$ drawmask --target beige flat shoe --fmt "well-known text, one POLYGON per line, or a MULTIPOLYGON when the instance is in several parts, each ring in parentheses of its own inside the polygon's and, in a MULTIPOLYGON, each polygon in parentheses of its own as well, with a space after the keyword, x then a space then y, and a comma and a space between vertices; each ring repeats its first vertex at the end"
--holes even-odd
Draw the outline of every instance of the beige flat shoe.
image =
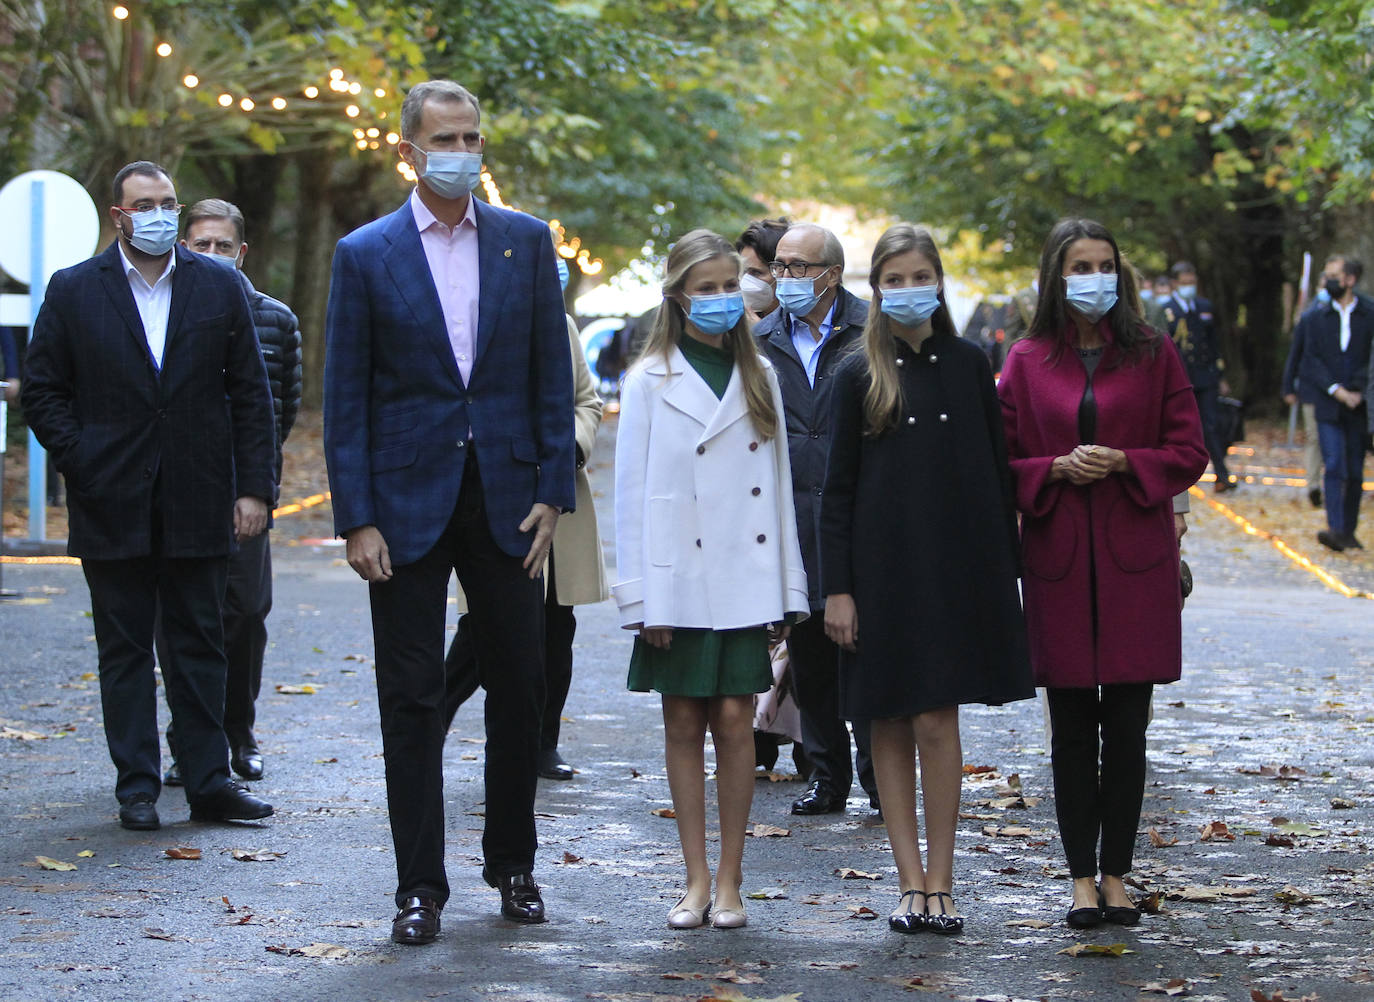
POLYGON ((697 928, 705 924, 711 906, 709 902, 697 910, 685 905, 686 895, 670 910, 667 919, 668 927, 676 929, 686 929, 697 928))
POLYGON ((714 928, 723 929, 730 929, 741 928, 747 925, 747 916, 743 906, 739 908, 713 908, 711 915, 711 923, 714 928))

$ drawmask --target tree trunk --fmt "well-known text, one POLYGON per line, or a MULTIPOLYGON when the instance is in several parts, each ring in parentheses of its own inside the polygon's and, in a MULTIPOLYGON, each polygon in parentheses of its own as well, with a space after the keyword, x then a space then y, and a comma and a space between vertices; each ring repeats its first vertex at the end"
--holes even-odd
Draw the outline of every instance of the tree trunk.
POLYGON ((330 179, 333 154, 328 148, 296 155, 295 252, 291 302, 300 322, 302 337, 302 407, 316 410, 321 408, 325 351, 324 331, 332 255, 335 239, 330 179))

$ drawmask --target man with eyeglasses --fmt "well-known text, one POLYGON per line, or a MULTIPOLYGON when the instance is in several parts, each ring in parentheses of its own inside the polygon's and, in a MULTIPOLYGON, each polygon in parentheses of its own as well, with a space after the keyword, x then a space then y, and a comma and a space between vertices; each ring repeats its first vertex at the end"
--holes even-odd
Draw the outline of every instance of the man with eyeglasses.
MULTIPOLYGON (((839 712, 839 648, 824 634, 824 598, 820 591, 818 527, 822 488, 830 440, 830 390, 834 366, 861 341, 869 304, 843 289, 844 251, 833 232, 813 224, 797 224, 781 236, 771 266, 779 306, 756 325, 755 335, 778 375, 783 398, 800 544, 808 578, 812 616, 793 627, 787 646, 801 719, 802 742, 812 766, 809 790, 792 804, 792 814, 811 815, 844 811, 852 781, 849 731, 839 712)), ((880 806, 869 751, 867 726, 855 724, 859 779, 875 811, 880 806)))
POLYGON ((81 558, 91 597, 107 744, 116 769, 120 825, 131 830, 157 830, 161 779, 153 650, 155 617, 160 613, 168 651, 161 672, 176 722, 181 768, 192 820, 252 820, 270 816, 274 808, 231 780, 223 721, 226 675, 221 609, 231 548, 265 531, 274 485, 273 405, 245 294, 234 274, 176 245, 180 207, 167 170, 147 160, 124 166, 115 177, 110 215, 118 239, 96 257, 52 275, 30 344, 22 400, 30 426, 67 481, 70 554, 81 558))

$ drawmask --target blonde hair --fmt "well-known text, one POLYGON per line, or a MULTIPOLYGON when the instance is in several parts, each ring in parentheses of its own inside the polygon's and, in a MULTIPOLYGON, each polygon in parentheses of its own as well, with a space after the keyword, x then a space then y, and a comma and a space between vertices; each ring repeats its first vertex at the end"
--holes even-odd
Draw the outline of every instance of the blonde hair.
MULTIPOLYGON (((868 314, 862 344, 870 381, 864 399, 865 433, 872 436, 879 435, 897 425, 901 417, 903 399, 897 363, 896 338, 889 319, 880 308, 882 293, 879 283, 882 267, 890 257, 913 251, 927 258, 934 266, 939 283, 944 277, 941 259, 933 237, 927 228, 906 223, 897 223, 884 232, 874 247, 869 279, 874 295, 868 314)), ((939 305, 930 320, 934 333, 957 335, 941 289, 939 296, 939 305)))
MULTIPOLYGON (((691 270, 698 265, 722 257, 729 258, 739 268, 742 260, 731 243, 719 235, 706 229, 696 229, 686 234, 673 245, 668 254, 666 275, 662 288, 664 299, 656 314, 653 325, 644 345, 641 357, 645 359, 658 356, 668 363, 673 349, 685 337, 686 314, 673 296, 682 293, 687 284, 691 270)), ((723 345, 731 354, 742 385, 748 411, 755 429, 762 440, 767 441, 775 434, 778 417, 769 382, 747 319, 743 318, 723 336, 723 345)))

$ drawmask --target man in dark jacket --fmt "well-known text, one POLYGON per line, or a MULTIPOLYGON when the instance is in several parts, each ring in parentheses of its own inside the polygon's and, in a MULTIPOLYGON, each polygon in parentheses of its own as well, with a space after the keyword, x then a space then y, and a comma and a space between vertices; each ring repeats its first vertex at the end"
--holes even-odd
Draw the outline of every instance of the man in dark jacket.
MULTIPOLYGON (((792 813, 806 815, 843 811, 853 778, 848 729, 839 714, 839 649, 825 634, 819 558, 819 513, 830 438, 830 404, 833 369, 846 354, 860 346, 869 306, 843 289, 844 253, 838 238, 830 231, 810 223, 790 227, 779 241, 771 269, 780 306, 755 326, 760 348, 775 366, 783 395, 799 540, 809 583, 811 616, 793 628, 787 645, 801 719, 803 745, 813 765, 809 790, 792 805, 792 813)), ((855 724, 859 778, 875 809, 879 807, 865 725, 855 724)))
POLYGON ((1303 349, 1298 377, 1299 385, 1315 388, 1315 408, 1324 466, 1324 499, 1329 527, 1316 535, 1319 542, 1330 549, 1363 548, 1355 535, 1363 481, 1363 458, 1368 431, 1365 399, 1374 326, 1374 303, 1354 291, 1363 269, 1359 260, 1336 254, 1325 262, 1323 281, 1331 302, 1311 308, 1301 319, 1295 338, 1302 339, 1303 349))
POLYGON ((99 255, 53 275, 35 324, 21 397, 31 429, 56 461, 68 487, 69 553, 81 558, 91 595, 106 738, 117 773, 120 824, 132 830, 153 830, 161 825, 155 805, 161 790, 153 649, 156 617, 160 616, 169 656, 162 662, 163 680, 177 721, 186 793, 193 820, 260 819, 274 810, 230 779, 223 716, 226 676, 221 607, 230 550, 265 531, 273 496, 273 439, 271 397, 245 294, 236 277, 175 244, 181 205, 165 168, 142 160, 121 169, 114 179, 110 215, 117 241, 99 255))
MULTIPOLYGON (((301 340, 297 318, 286 305, 256 290, 241 270, 247 250, 242 212, 234 204, 220 199, 203 199, 190 208, 182 246, 233 272, 246 293, 272 393, 275 422, 274 504, 279 495, 282 470, 282 447, 294 423, 301 396, 301 340)), ((260 690, 267 635, 265 621, 272 605, 272 583, 269 532, 242 543, 230 559, 223 609, 225 651, 228 662, 224 727, 230 748, 230 764, 237 774, 252 781, 263 778, 263 759, 254 734, 255 702, 260 690)), ((181 785, 173 726, 166 733, 173 758, 163 780, 168 785, 181 785)), ((159 661, 164 646, 159 633, 159 661)))
POLYGON ((1173 296, 1163 305, 1169 334, 1173 338, 1183 358, 1199 409, 1205 442, 1216 478, 1213 491, 1220 494, 1239 486, 1231 477, 1226 462, 1227 447, 1220 435, 1219 397, 1224 393, 1219 339, 1212 302, 1197 294, 1197 273, 1194 264, 1179 260, 1171 269, 1174 287, 1173 296))

